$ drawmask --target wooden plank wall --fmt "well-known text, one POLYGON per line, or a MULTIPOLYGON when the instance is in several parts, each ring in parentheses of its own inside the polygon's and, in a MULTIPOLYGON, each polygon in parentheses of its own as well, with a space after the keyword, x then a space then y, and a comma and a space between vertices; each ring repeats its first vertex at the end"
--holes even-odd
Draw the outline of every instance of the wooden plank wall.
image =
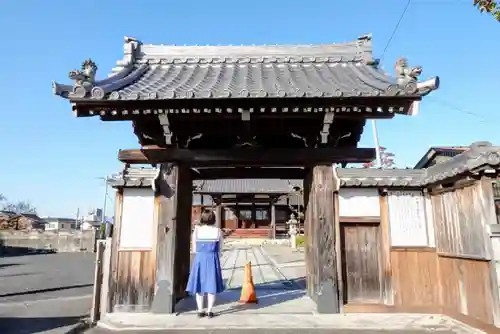
POLYGON ((156 252, 151 250, 119 250, 121 229, 122 228, 123 194, 124 190, 122 189, 117 192, 116 202, 115 223, 115 231, 112 244, 112 251, 111 260, 112 270, 110 282, 110 309, 116 312, 148 312, 154 294, 155 274, 155 256, 156 252))
POLYGON ((492 267, 489 245, 489 238, 486 233, 486 226, 495 222, 492 192, 487 187, 491 187, 491 182, 478 181, 473 184, 453 191, 436 194, 431 197, 434 214, 436 241, 436 248, 438 256, 438 266, 440 271, 441 293, 441 305, 452 310, 471 316, 488 323, 493 323, 494 317, 494 303, 498 304, 498 300, 494 302, 492 287, 492 267))
POLYGON ((394 305, 407 307, 426 306, 434 306, 439 304, 439 285, 437 282, 438 275, 437 258, 435 249, 422 247, 393 247, 391 253, 392 274, 394 294, 394 305))
POLYGON ((430 311, 441 312, 448 314, 462 314, 490 324, 494 322, 495 303, 499 303, 493 290, 496 284, 492 279, 492 266, 485 226, 495 219, 493 206, 489 207, 487 198, 491 195, 482 188, 482 182, 478 181, 466 187, 432 193, 431 198, 432 219, 435 236, 435 248, 430 240, 427 247, 410 247, 406 246, 392 247, 391 254, 392 275, 394 291, 394 305, 402 309, 409 309, 423 307, 430 311))
POLYGON ((467 187, 448 192, 437 194, 432 197, 432 204, 434 212, 435 227, 437 251, 443 254, 457 255, 489 260, 490 256, 485 241, 485 226, 490 223, 489 210, 485 210, 481 182, 478 182, 467 187))

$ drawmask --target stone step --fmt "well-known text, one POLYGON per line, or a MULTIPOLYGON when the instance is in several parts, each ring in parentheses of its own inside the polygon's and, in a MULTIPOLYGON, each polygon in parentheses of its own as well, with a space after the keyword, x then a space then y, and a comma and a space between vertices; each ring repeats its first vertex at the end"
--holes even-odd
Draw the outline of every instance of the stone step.
POLYGON ((230 230, 225 230, 226 239, 227 238, 249 238, 247 237, 256 238, 267 238, 271 237, 272 231, 271 229, 232 229, 230 230))

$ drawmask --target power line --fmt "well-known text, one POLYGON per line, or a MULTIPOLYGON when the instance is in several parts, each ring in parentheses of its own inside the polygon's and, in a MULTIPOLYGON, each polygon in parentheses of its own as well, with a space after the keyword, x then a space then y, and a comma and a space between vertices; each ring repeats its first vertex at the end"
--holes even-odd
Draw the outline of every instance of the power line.
POLYGON ((400 17, 397 23, 394 28, 392 33, 383 51, 380 59, 380 63, 381 63, 384 57, 386 52, 392 41, 407 11, 411 2, 411 0, 408 0, 400 17))
MULTIPOLYGON (((474 117, 483 122, 489 122, 493 121, 496 122, 500 122, 500 119, 489 119, 483 116, 466 110, 450 103, 437 99, 433 97, 427 97, 427 99, 431 99, 431 101, 448 108, 458 112, 464 114, 474 117)), ((411 0, 408 0, 394 28, 390 37, 387 42, 380 58, 380 62, 381 64, 387 51, 400 26, 411 3, 411 0)), ((376 128, 373 130, 376 131, 376 128)))
POLYGON ((476 118, 480 121, 489 123, 494 122, 500 122, 500 119, 495 119, 486 117, 476 113, 469 111, 450 103, 436 98, 432 96, 429 96, 425 99, 434 103, 455 111, 459 113, 465 114, 476 118))
MULTIPOLYGON (((380 58, 379 63, 382 63, 384 57, 386 52, 396 33, 406 13, 411 2, 411 0, 408 0, 405 7, 398 20, 394 28, 390 37, 387 42, 385 47, 380 58)), ((376 155, 377 167, 382 167, 383 163, 382 159, 382 155, 380 151, 378 132, 375 119, 371 120, 372 125, 372 129, 375 147, 376 147, 376 155)))

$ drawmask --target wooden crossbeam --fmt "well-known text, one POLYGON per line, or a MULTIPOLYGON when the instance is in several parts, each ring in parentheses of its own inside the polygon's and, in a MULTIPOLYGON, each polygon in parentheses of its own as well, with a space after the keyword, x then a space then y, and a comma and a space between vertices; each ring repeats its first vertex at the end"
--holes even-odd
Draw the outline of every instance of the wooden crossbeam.
POLYGON ((225 150, 196 150, 169 148, 151 147, 145 147, 141 149, 130 149, 120 150, 118 154, 119 160, 125 163, 134 164, 153 164, 169 162, 183 163, 192 166, 206 166, 204 167, 217 166, 247 167, 256 166, 262 167, 269 166, 309 166, 314 165, 336 163, 341 161, 345 163, 354 163, 371 162, 375 157, 375 149, 371 148, 317 148, 283 149, 241 148, 225 150))

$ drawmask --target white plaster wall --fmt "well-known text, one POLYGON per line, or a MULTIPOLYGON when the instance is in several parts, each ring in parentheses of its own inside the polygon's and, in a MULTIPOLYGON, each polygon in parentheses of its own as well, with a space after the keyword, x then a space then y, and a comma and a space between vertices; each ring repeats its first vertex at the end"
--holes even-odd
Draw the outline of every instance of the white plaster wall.
POLYGON ((380 206, 378 189, 373 188, 341 188, 339 191, 339 216, 346 217, 380 217, 380 206))
POLYGON ((154 220, 154 191, 150 188, 124 188, 123 193, 122 214, 121 218, 120 241, 119 250, 152 250, 154 243, 154 231, 155 227, 154 220))
POLYGON ((417 190, 413 191, 396 191, 388 191, 389 220, 391 241, 391 246, 429 246, 427 223, 425 207, 425 200, 422 192, 417 190))

